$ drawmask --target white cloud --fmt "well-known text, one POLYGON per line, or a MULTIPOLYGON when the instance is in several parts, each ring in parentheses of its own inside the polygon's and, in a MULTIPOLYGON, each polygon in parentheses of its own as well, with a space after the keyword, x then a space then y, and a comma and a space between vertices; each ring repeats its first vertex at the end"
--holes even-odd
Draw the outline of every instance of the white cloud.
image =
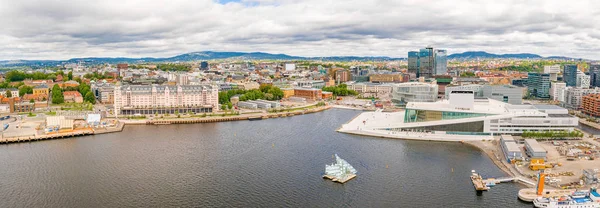
POLYGON ((66 0, 0 0, 0 59, 62 59, 93 56, 164 57, 188 52, 208 50, 225 51, 259 51, 304 56, 328 56, 359 55, 405 57, 407 52, 429 45, 447 49, 451 53, 473 50, 483 50, 496 53, 526 52, 544 55, 559 55, 597 59, 596 51, 600 46, 600 10, 593 1, 517 0, 507 1, 484 0, 478 1, 356 0, 337 1, 331 0, 246 0, 224 3, 214 0, 114 0, 92 1, 66 0))

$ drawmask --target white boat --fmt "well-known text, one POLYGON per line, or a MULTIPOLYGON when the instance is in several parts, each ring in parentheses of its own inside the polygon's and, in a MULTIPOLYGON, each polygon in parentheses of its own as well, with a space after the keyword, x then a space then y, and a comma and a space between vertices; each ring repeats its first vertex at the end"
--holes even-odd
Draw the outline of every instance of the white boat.
POLYGON ((600 195, 595 188, 591 188, 589 192, 584 192, 580 191, 576 192, 571 195, 558 198, 557 197, 553 198, 539 197, 533 201, 535 207, 542 208, 600 208, 600 195))
POLYGON ((328 178, 334 181, 343 183, 355 177, 357 172, 346 160, 342 159, 336 154, 335 155, 336 163, 330 165, 326 165, 325 170, 325 175, 322 177, 328 178))

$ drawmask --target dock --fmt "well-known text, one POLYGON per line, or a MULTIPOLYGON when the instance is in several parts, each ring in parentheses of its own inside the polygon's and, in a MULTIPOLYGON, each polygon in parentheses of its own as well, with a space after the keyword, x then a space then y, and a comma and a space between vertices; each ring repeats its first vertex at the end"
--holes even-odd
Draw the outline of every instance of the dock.
POLYGON ((328 175, 323 175, 323 178, 329 179, 333 181, 334 182, 342 183, 342 184, 356 177, 358 175, 352 174, 349 175, 343 179, 340 179, 336 177, 328 175))
POLYGON ((480 175, 473 170, 472 169, 472 173, 470 177, 477 193, 480 194, 484 191, 489 191, 490 187, 501 183, 514 182, 519 182, 527 185, 534 186, 536 185, 536 183, 524 178, 520 177, 509 177, 493 178, 489 178, 485 179, 480 175))
POLYGON ((533 202, 536 198, 541 197, 551 198, 564 196, 567 195, 571 195, 574 191, 575 193, 576 189, 544 189, 541 196, 537 195, 537 189, 533 188, 527 188, 519 190, 518 194, 518 198, 523 201, 528 202, 533 202))

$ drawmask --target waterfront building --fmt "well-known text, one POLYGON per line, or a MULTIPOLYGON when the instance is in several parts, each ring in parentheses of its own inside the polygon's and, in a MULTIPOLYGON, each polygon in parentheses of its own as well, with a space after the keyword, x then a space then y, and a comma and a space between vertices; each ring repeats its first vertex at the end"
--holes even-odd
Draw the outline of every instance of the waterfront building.
POLYGON ((529 72, 528 75, 527 85, 530 96, 533 96, 539 98, 546 99, 550 98, 549 92, 550 84, 550 74, 537 73, 529 72))
POLYGON ((455 91, 450 94, 449 99, 435 102, 409 102, 406 106, 406 110, 400 114, 404 118, 401 123, 394 123, 371 127, 375 130, 384 131, 410 131, 435 132, 436 134, 469 135, 520 134, 526 131, 573 131, 578 124, 578 118, 568 114, 568 110, 559 106, 551 105, 518 105, 506 103, 492 99, 475 99, 472 91, 455 91))
POLYGON ((416 82, 410 82, 406 83, 392 84, 392 100, 395 104, 400 105, 404 105, 409 102, 436 102, 438 95, 438 88, 437 84, 430 83, 416 82))
POLYGON ((573 87, 577 85, 577 75, 578 71, 577 69, 577 65, 570 64, 568 65, 564 65, 563 77, 563 81, 565 82, 568 87, 573 87))
POLYGON ((511 160, 520 158, 524 157, 519 147, 516 142, 511 135, 501 135, 501 139, 500 140, 502 149, 506 159, 509 164, 511 160))
POLYGON ((564 92, 566 87, 566 83, 562 82, 552 82, 551 85, 550 92, 550 96, 553 101, 557 101, 564 102, 564 92))
POLYGON ((547 152, 535 139, 525 139, 525 146, 526 154, 532 158, 538 158, 545 159, 547 152))
POLYGON ((390 98, 392 90, 392 85, 388 84, 372 83, 352 83, 347 85, 347 89, 356 91, 359 95, 360 97, 367 98, 373 97, 374 98, 382 99, 386 99, 390 98))
POLYGON ((600 94, 590 94, 582 97, 582 112, 588 115, 596 117, 600 117, 600 94))
POLYGON ((560 72, 560 65, 556 64, 558 65, 550 65, 544 66, 544 68, 543 73, 550 74, 550 80, 553 81, 557 81, 558 75, 560 72))
POLYGON ((322 99, 322 91, 321 89, 309 88, 295 88, 294 91, 294 95, 295 97, 304 98, 308 100, 318 100, 322 99))
POLYGON ((74 120, 72 119, 67 119, 63 116, 47 116, 46 119, 46 127, 50 128, 69 129, 73 129, 74 120))
POLYGON ((294 96, 294 89, 292 88, 281 88, 281 89, 283 92, 284 93, 283 98, 289 98, 293 96, 294 96))
POLYGON ((218 106, 218 87, 215 85, 177 85, 173 86, 155 85, 120 85, 115 87, 114 94, 114 104, 115 114, 133 115, 136 114, 174 114, 178 112, 183 113, 187 112, 198 113, 213 112, 217 110, 218 106))
POLYGON ((582 101, 582 97, 591 94, 596 94, 600 93, 600 88, 587 89, 571 87, 566 87, 564 91, 565 96, 564 94, 565 100, 561 104, 565 107, 571 109, 577 110, 581 109, 582 101))
POLYGON ((584 72, 578 71, 576 81, 576 87, 587 88, 591 87, 590 86, 590 76, 583 73, 584 72))

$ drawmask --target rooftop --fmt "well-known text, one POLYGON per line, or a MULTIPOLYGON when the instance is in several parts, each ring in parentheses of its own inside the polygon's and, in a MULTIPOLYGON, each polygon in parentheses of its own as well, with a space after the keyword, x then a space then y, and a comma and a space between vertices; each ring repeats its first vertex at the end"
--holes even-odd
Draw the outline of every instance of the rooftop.
POLYGON ((530 147, 532 151, 537 152, 546 152, 546 150, 534 139, 525 139, 525 143, 530 147))

